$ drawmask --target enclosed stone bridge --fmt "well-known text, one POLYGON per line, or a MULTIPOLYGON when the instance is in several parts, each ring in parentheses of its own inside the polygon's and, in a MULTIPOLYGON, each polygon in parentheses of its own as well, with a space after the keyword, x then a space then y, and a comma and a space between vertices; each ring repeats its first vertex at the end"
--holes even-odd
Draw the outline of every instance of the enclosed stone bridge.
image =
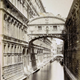
POLYGON ((29 20, 28 27, 28 32, 27 30, 28 35, 32 38, 29 40, 30 45, 32 43, 34 43, 32 42, 38 39, 42 39, 40 38, 44 39, 47 38, 45 39, 49 38, 53 39, 51 38, 57 38, 61 39, 65 41, 66 39, 66 30, 65 23, 65 19, 60 16, 56 16, 50 15, 52 16, 45 14, 47 15, 39 16, 41 17, 36 17, 32 19, 29 20))

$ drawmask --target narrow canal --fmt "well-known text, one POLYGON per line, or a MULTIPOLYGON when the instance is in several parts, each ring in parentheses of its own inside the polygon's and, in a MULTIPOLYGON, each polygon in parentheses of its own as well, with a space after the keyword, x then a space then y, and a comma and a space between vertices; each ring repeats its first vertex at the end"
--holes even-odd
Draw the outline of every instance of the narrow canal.
POLYGON ((64 73, 63 66, 61 66, 59 62, 55 61, 51 63, 49 63, 42 68, 37 72, 32 75, 27 79, 25 80, 64 80, 64 73))

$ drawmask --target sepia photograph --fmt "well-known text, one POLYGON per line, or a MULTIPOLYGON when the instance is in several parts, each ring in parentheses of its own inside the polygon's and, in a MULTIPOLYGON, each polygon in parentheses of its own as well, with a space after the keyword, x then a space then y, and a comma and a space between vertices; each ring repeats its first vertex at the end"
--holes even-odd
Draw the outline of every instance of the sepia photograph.
POLYGON ((80 80, 80 0, 0 0, 0 80, 80 80))

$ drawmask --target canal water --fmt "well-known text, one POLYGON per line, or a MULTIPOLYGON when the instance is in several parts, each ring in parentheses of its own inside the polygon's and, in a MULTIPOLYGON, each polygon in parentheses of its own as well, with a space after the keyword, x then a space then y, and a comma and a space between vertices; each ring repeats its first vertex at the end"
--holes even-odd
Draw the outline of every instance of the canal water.
POLYGON ((25 80, 64 80, 64 74, 63 65, 62 67, 58 61, 53 61, 55 62, 49 63, 42 68, 37 72, 33 74, 28 78, 25 80))

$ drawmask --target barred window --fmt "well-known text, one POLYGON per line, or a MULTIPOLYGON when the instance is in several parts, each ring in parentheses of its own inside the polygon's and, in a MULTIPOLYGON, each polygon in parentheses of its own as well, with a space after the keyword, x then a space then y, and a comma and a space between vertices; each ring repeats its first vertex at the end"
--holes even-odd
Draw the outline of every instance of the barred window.
POLYGON ((53 26, 53 30, 57 30, 57 26, 53 26))
POLYGON ((38 30, 42 30, 42 26, 38 26, 38 30))

